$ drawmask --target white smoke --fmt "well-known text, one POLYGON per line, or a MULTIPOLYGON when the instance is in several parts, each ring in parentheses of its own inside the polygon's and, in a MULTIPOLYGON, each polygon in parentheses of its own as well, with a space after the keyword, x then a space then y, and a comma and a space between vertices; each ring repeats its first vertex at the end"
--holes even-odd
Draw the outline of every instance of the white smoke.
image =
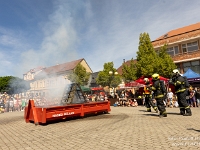
POLYGON ((55 7, 57 8, 57 10, 49 16, 49 18, 48 22, 41 24, 40 25, 44 35, 44 37, 42 41, 39 49, 29 49, 21 54, 21 60, 20 65, 21 71, 17 70, 15 70, 21 74, 19 75, 21 75, 26 72, 33 68, 40 66, 44 66, 47 67, 71 61, 75 59, 77 59, 77 53, 75 50, 75 46, 74 46, 77 40, 76 32, 74 28, 74 22, 70 15, 70 8, 68 8, 67 3, 57 3, 55 7))

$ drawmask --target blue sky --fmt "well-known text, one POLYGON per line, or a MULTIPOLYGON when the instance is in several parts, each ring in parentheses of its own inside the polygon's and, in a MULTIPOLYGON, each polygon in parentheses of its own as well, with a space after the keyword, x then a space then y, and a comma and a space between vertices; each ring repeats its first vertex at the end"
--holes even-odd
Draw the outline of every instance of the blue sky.
POLYGON ((138 0, 15 0, 0 0, 0 76, 6 76, 10 75, 20 77, 29 70, 38 66, 44 66, 46 67, 82 58, 84 58, 94 72, 102 70, 104 63, 113 61, 116 69, 122 64, 123 59, 128 60, 132 58, 136 58, 136 53, 138 49, 139 37, 140 33, 148 32, 152 41, 169 31, 178 28, 199 22, 200 4, 199 0, 138 0))

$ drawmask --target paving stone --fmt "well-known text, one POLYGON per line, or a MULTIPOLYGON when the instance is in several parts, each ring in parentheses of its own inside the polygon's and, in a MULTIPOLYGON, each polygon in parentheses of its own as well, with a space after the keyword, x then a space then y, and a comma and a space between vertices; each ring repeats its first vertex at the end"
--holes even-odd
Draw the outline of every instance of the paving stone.
POLYGON ((149 113, 145 112, 145 107, 111 107, 111 112, 108 114, 94 116, 81 119, 69 120, 43 126, 36 126, 31 123, 25 123, 23 116, 23 112, 15 112, 0 114, 0 150, 24 150, 43 149, 41 150, 50 149, 61 149, 87 150, 91 149, 100 150, 121 150, 158 149, 166 150, 171 149, 175 150, 186 149, 200 149, 200 134, 199 136, 200 128, 199 126, 200 122, 200 108, 191 108, 193 115, 189 117, 178 115, 180 109, 176 108, 167 108, 168 117, 164 118, 159 118, 157 113, 153 112, 149 113))

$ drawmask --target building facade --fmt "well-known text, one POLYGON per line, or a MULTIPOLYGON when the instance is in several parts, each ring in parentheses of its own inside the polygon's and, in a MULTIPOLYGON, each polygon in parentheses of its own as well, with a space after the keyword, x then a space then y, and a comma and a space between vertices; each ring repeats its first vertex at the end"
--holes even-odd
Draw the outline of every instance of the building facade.
POLYGON ((165 44, 167 44, 167 52, 172 58, 177 67, 182 74, 186 72, 189 68, 193 70, 195 72, 200 74, 200 22, 195 24, 194 24, 177 29, 170 31, 153 41, 152 42, 153 48, 157 51, 159 51, 161 47, 165 44))
POLYGON ((64 64, 60 64, 53 66, 45 68, 46 67, 41 67, 36 69, 32 69, 28 72, 23 75, 24 79, 30 82, 30 89, 31 90, 27 91, 27 94, 40 95, 45 95, 50 93, 48 92, 54 92, 62 89, 62 91, 65 85, 71 82, 67 79, 67 75, 73 72, 77 65, 80 64, 87 69, 86 70, 86 71, 92 73, 92 71, 91 69, 85 60, 86 59, 80 59, 78 60, 77 60, 65 63, 64 64))

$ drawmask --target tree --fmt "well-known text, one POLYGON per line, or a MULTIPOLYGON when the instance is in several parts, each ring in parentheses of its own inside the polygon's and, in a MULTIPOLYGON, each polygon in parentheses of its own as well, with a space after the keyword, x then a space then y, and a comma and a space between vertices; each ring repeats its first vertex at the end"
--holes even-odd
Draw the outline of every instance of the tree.
POLYGON ((68 79, 72 81, 73 82, 75 82, 82 86, 87 85, 89 80, 90 74, 91 73, 87 72, 85 67, 84 67, 79 63, 75 68, 73 72, 74 73, 69 74, 68 79))
POLYGON ((130 64, 130 65, 124 63, 122 66, 122 77, 126 80, 124 81, 129 81, 136 80, 137 79, 136 74, 136 64, 135 64, 133 59, 131 59, 130 64))
POLYGON ((170 78, 171 76, 171 74, 174 68, 175 70, 176 66, 173 61, 170 55, 166 52, 167 48, 167 45, 165 45, 162 47, 161 48, 158 54, 159 58, 158 69, 158 73, 162 76, 167 77, 165 78, 170 78))
POLYGON ((30 83, 29 82, 17 77, 12 77, 9 82, 9 86, 10 88, 9 93, 11 94, 15 94, 24 92, 30 89, 30 83))
POLYGON ((114 67, 114 66, 113 62, 107 62, 109 63, 104 63, 104 67, 103 71, 100 71, 98 75, 96 80, 97 84, 98 84, 104 87, 108 86, 110 87, 114 87, 114 88, 118 86, 121 82, 120 75, 116 74, 118 75, 114 74, 117 70, 114 67), (112 71, 113 74, 111 75, 110 76, 109 71, 112 71))
POLYGON ((30 89, 30 85, 29 82, 17 77, 10 76, 6 76, 4 77, 0 77, 0 92, 7 92, 9 94, 13 94, 25 92, 26 90, 30 89))
POLYGON ((140 33, 139 44, 139 45, 137 53, 137 61, 136 65, 137 69, 136 74, 137 78, 141 77, 142 75, 147 77, 152 75, 153 73, 157 73, 158 69, 158 56, 155 51, 153 47, 148 33, 142 33, 141 35, 140 33))

